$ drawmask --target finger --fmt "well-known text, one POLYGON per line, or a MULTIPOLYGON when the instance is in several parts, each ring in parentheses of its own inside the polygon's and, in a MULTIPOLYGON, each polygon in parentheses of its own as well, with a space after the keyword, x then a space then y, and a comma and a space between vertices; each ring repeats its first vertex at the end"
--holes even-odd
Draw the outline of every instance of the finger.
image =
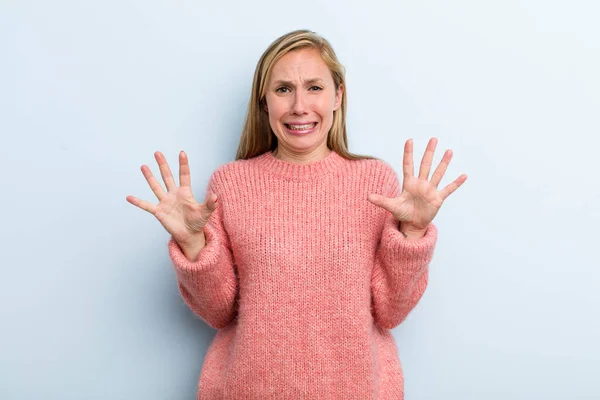
POLYGON ((448 149, 444 154, 440 163, 436 169, 433 174, 430 182, 437 188, 443 177, 446 171, 453 154, 452 150, 448 149))
POLYGON ((155 154, 155 158, 159 166, 159 169, 167 190, 167 192, 172 190, 177 187, 172 174, 169 166, 166 159, 162 153, 157 151, 155 154))
POLYGON ((392 212, 392 211, 394 207, 394 199, 388 198, 384 196, 377 194, 371 194, 368 196, 368 200, 372 203, 387 210, 388 211, 392 212))
POLYGON ((191 182, 189 164, 187 154, 182 150, 179 155, 179 165, 180 163, 179 174, 180 186, 182 187, 184 186, 191 187, 191 182))
POLYGON ((156 210, 156 206, 153 204, 144 200, 139 199, 133 196, 127 196, 126 199, 128 202, 152 214, 153 215, 155 215, 156 210))
POLYGON ((150 188, 157 197, 160 202, 166 195, 162 187, 158 181, 154 177, 149 167, 145 165, 142 165, 141 169, 144 176, 149 184, 150 188))
POLYGON ((442 199, 443 200, 444 200, 466 181, 467 177, 466 173, 461 175, 455 181, 446 186, 444 189, 439 192, 442 199))
POLYGON ((408 139, 405 144, 404 150, 403 165, 403 173, 405 180, 409 177, 414 177, 413 152, 413 143, 412 139, 408 139))
POLYGON ((211 216, 217 207, 218 205, 217 201, 217 197, 215 193, 211 191, 211 194, 207 198, 204 204, 201 205, 201 217, 202 225, 207 224, 211 216))
POLYGON ((437 138, 433 137, 429 141, 425 152, 420 165, 419 174, 419 178, 422 179, 428 180, 430 170, 432 163, 433 157, 437 143, 437 138))
POLYGON ((211 212, 215 210, 218 204, 218 197, 216 193, 212 192, 211 192, 207 198, 205 205, 211 212))

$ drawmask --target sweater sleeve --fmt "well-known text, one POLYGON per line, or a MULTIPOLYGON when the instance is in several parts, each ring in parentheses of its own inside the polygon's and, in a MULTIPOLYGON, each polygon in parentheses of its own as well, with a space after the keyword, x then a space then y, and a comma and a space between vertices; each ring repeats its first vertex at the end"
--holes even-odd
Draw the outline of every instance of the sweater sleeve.
MULTIPOLYGON (((428 281, 428 267, 433 255, 434 249, 437 239, 437 229, 434 224, 430 223, 423 237, 416 240, 407 240, 399 230, 399 223, 392 214, 387 212, 376 254, 371 282, 372 298, 372 312, 376 325, 386 329, 392 329, 398 326, 407 316, 420 300, 426 288, 428 281)), ((399 193, 399 185, 397 175, 391 170, 384 188, 384 195, 388 197, 397 197, 399 193)))
POLYGON ((177 242, 171 237, 168 244, 169 254, 175 270, 179 290, 182 297, 191 310, 213 328, 218 329, 225 327, 235 318, 237 313, 238 279, 229 238, 223 224, 223 202, 214 173, 209 182, 206 194, 211 190, 219 195, 219 204, 213 212, 204 228, 206 244, 200 251, 196 262, 191 262, 186 258, 177 242))

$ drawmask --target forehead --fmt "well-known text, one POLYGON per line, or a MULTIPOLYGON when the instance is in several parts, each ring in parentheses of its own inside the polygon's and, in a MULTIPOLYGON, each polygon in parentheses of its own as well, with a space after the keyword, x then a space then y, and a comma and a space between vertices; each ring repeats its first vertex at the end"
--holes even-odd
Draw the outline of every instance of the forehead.
POLYGON ((277 61, 272 67, 270 81, 283 79, 290 80, 301 80, 307 78, 319 78, 323 80, 332 80, 331 72, 323 60, 318 50, 314 48, 306 48, 302 49, 290 51, 277 61))

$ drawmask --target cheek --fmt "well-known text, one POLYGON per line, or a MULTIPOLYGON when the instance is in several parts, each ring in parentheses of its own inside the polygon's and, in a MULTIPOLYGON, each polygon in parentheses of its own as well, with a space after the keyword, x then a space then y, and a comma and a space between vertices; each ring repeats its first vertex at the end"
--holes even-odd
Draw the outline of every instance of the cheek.
POLYGON ((269 118, 271 120, 277 120, 283 116, 287 111, 287 108, 284 101, 281 101, 281 99, 277 99, 276 101, 270 101, 268 102, 269 118))
POLYGON ((318 104, 316 106, 319 111, 319 112, 323 118, 331 118, 334 110, 335 102, 335 98, 323 97, 325 98, 320 99, 318 104))

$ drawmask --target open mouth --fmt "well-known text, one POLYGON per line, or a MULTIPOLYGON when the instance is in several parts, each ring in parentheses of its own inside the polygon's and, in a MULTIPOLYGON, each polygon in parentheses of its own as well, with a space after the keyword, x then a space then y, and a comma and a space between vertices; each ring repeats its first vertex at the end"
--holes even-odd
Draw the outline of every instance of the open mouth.
POLYGON ((297 125, 298 124, 284 124, 284 125, 289 132, 299 134, 303 134, 308 133, 314 130, 318 123, 314 122, 313 123, 297 125))

